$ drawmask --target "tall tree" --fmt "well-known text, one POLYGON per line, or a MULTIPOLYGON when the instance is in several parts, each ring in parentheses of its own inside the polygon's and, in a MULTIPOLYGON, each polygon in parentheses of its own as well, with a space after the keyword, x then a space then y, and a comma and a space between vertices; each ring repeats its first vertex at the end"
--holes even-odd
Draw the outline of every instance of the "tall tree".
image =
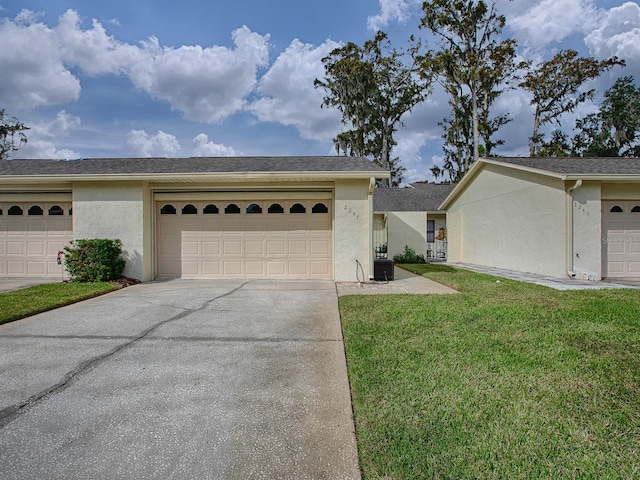
POLYGON ((539 143, 537 151, 537 155, 544 157, 568 157, 574 155, 574 151, 568 135, 559 129, 555 129, 551 134, 551 137, 549 141, 544 140, 544 136, 540 135, 539 143))
POLYGON ((29 128, 15 118, 5 116, 5 110, 0 108, 0 160, 7 159, 10 155, 18 150, 21 145, 27 142, 27 138, 24 132, 29 129, 29 128))
POLYGON ((636 87, 632 76, 627 76, 617 79, 613 86, 605 92, 603 101, 598 113, 589 115, 575 123, 579 132, 574 139, 575 148, 578 153, 584 156, 612 156, 635 157, 640 156, 640 88, 636 87))
MULTIPOLYGON (((491 140, 499 128, 509 121, 509 116, 490 117, 490 108, 516 72, 515 55, 516 42, 510 39, 498 41, 496 37, 501 33, 506 21, 504 16, 499 14, 496 7, 498 0, 487 2, 480 0, 431 0, 423 3, 424 16, 420 28, 426 28, 439 38, 440 50, 434 54, 431 63, 438 75, 441 83, 451 98, 450 103, 453 109, 453 117, 445 120, 445 141, 461 141, 466 137, 463 127, 464 117, 459 113, 468 109, 471 126, 472 153, 460 166, 461 170, 451 178, 461 178, 464 173, 480 155, 480 136, 485 142, 485 153, 499 143, 491 140), (463 128, 456 134, 450 128, 463 128)), ((455 150, 466 150, 464 146, 449 145, 455 150)))
POLYGON ((614 57, 600 61, 593 58, 579 57, 575 50, 564 50, 555 55, 551 60, 542 63, 535 68, 530 69, 519 86, 528 91, 532 94, 531 105, 535 106, 533 131, 530 143, 530 156, 535 156, 540 139, 539 132, 540 127, 551 122, 561 125, 560 116, 565 113, 574 111, 577 106, 594 97, 596 90, 592 89, 580 91, 580 87, 587 81, 596 78, 606 71, 617 65, 625 65, 624 61, 614 57))
POLYGON ((366 41, 362 47, 353 43, 335 49, 322 60, 325 67, 325 78, 314 80, 314 86, 322 88, 326 91, 322 106, 336 108, 342 112, 342 123, 349 129, 338 134, 334 140, 336 151, 349 155, 370 157, 378 164, 392 173, 391 183, 398 183, 397 174, 403 172, 396 159, 392 160, 392 150, 395 145, 394 134, 402 123, 402 117, 425 99, 430 90, 431 77, 418 75, 417 54, 420 45, 414 46, 404 53, 391 48, 387 35, 379 31, 373 40, 366 41))

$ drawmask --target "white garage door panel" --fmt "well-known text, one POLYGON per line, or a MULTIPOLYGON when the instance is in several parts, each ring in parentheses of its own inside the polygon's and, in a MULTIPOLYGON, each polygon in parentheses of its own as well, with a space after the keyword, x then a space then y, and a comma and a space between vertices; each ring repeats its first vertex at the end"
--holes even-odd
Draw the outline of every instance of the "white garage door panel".
POLYGON ((278 200, 242 202, 230 201, 171 202, 167 201, 157 202, 157 261, 158 277, 207 278, 332 278, 332 224, 329 200, 306 200, 302 201, 278 200), (181 211, 185 204, 195 205, 198 213, 194 215, 182 215, 181 211), (225 214, 224 209, 230 203, 235 203, 241 210, 241 214, 225 214), (210 203, 215 203, 219 210, 219 214, 203 214, 203 208, 210 203), (312 207, 318 203, 324 203, 330 210, 326 213, 312 213, 312 207), (295 203, 301 203, 306 209, 306 213, 290 213, 290 206, 295 203), (263 213, 246 213, 247 207, 254 202, 261 206, 263 213), (279 203, 284 209, 285 213, 268 213, 268 206, 279 203), (176 214, 161 214, 162 206, 172 204, 176 210, 176 214))
POLYGON ((73 239, 72 230, 72 217, 68 215, 71 203, 38 204, 42 209, 43 215, 29 215, 28 210, 34 204, 5 203, 0 206, 1 211, 0 220, 0 276, 32 277, 63 276, 63 266, 57 264, 57 253, 65 247, 73 239), (61 207, 65 215, 49 215, 49 208, 55 205, 61 207), (8 215, 8 209, 14 206, 19 206, 23 211, 23 215, 8 215))
POLYGON ((603 202, 603 277, 640 277, 640 200, 638 201, 611 201, 603 202))

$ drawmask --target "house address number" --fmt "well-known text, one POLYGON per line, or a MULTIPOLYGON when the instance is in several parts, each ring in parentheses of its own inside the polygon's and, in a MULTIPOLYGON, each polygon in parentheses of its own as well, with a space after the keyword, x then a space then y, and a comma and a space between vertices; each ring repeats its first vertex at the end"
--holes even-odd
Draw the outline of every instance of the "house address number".
POLYGON ((591 212, 584 206, 576 201, 574 201, 574 208, 579 211, 583 212, 586 216, 590 216, 591 214, 591 212))
POLYGON ((348 212, 351 215, 357 220, 359 220, 360 214, 359 214, 353 209, 347 205, 345 205, 344 208, 344 210, 348 212))

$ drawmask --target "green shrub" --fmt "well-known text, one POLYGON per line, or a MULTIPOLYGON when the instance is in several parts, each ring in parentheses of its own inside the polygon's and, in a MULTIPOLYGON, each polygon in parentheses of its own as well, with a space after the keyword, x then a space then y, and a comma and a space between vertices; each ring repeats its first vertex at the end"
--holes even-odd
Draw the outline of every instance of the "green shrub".
POLYGON ((395 263, 414 264, 422 264, 426 263, 425 257, 421 254, 417 254, 415 250, 411 246, 405 245, 403 253, 394 255, 393 259, 395 263))
POLYGON ((122 251, 122 244, 120 240, 100 239, 80 239, 71 242, 70 246, 64 248, 65 252, 64 259, 65 266, 67 271, 73 280, 79 282, 97 282, 114 280, 120 278, 124 269, 125 263, 125 259, 121 257, 122 251))

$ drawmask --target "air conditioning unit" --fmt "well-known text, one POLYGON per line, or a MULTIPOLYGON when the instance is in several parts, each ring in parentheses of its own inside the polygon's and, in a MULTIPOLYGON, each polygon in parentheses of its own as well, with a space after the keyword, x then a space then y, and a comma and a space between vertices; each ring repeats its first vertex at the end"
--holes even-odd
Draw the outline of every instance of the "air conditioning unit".
POLYGON ((394 264, 393 260, 385 259, 374 259, 374 281, 390 281, 394 280, 394 264))

